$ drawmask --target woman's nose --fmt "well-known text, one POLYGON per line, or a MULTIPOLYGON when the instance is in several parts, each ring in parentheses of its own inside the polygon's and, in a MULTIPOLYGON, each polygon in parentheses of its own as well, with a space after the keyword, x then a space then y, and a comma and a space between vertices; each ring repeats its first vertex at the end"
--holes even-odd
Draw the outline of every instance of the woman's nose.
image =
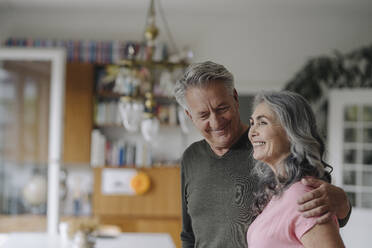
POLYGON ((255 125, 251 125, 250 128, 249 132, 250 136, 254 137, 258 135, 255 125))

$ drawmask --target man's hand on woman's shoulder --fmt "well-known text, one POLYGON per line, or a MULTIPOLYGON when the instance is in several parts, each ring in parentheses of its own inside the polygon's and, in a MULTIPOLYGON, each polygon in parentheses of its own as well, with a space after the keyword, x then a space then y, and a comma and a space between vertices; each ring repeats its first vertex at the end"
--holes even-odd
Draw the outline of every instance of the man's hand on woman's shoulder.
POLYGON ((315 189, 311 191, 302 196, 298 201, 299 207, 299 211, 302 212, 304 217, 318 217, 317 220, 318 223, 325 223, 331 220, 332 215, 335 214, 338 219, 342 219, 346 218, 350 210, 349 202, 346 194, 343 189, 328 183, 322 180, 313 178, 305 178, 300 181, 305 185, 311 187, 315 189))

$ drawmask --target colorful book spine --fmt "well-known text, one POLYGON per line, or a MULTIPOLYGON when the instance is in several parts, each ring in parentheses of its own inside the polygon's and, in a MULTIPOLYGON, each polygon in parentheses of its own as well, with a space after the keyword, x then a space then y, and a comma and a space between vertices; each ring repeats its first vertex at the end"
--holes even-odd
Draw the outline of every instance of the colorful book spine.
MULTIPOLYGON (((70 62, 81 62, 101 64, 112 64, 126 58, 131 58, 129 52, 128 54, 129 49, 134 49, 134 56, 138 59, 143 59, 145 56, 144 45, 138 42, 128 41, 93 41, 71 40, 36 39, 26 38, 15 38, 11 37, 2 42, 2 44, 7 47, 60 47, 66 49, 67 55, 67 60, 70 62)), ((159 59, 161 58, 160 54, 156 57, 159 59)), ((160 51, 164 49, 163 46, 160 51)))

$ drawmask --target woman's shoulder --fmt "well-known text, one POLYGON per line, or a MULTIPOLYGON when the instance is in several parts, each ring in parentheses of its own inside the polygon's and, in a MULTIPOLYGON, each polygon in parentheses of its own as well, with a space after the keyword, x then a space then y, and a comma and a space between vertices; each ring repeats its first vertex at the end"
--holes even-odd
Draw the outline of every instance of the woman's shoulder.
POLYGON ((300 182, 302 181, 298 181, 289 186, 289 188, 285 190, 285 194, 292 195, 301 195, 308 192, 312 191, 313 189, 312 187, 304 185, 304 184, 300 182))
POLYGON ((279 198, 282 202, 286 202, 285 204, 293 203, 293 205, 297 207, 297 200, 306 193, 314 189, 301 183, 301 181, 298 181, 289 186, 290 187, 286 189, 279 198))

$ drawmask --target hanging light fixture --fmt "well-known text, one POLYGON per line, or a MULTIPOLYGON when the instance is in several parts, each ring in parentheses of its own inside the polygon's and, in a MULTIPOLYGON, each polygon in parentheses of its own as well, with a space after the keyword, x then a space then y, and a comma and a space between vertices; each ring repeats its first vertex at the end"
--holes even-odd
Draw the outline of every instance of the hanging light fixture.
POLYGON ((121 97, 119 103, 119 111, 124 126, 128 131, 135 132, 140 129, 145 140, 152 142, 156 138, 159 130, 160 123, 156 112, 157 106, 154 86, 161 80, 166 80, 171 81, 172 77, 163 73, 173 72, 177 69, 183 70, 188 64, 188 60, 192 58, 192 53, 186 50, 181 53, 178 50, 173 39, 161 7, 160 2, 158 2, 161 16, 167 31, 168 38, 172 44, 175 53, 171 56, 160 59, 154 55, 160 52, 155 50, 165 48, 163 47, 157 47, 156 40, 159 33, 159 29, 156 25, 155 0, 150 0, 150 4, 147 15, 145 29, 143 34, 144 38, 145 54, 141 59, 137 59, 136 52, 136 44, 128 44, 126 48, 127 59, 120 61, 117 66, 119 66, 118 70, 113 70, 117 72, 115 83, 115 87, 120 88, 122 92, 125 92, 125 96, 121 97))

